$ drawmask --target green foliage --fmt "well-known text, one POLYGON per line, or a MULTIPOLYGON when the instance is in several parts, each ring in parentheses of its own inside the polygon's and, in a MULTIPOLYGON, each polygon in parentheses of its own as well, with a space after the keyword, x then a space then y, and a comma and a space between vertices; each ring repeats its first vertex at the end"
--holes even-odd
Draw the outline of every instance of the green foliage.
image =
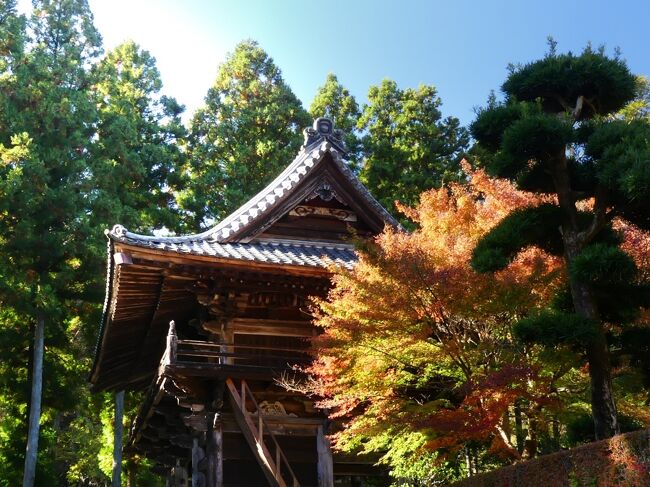
POLYGON ((646 120, 634 120, 630 122, 618 120, 601 123, 596 123, 591 134, 586 143, 585 148, 586 155, 596 161, 596 175, 599 181, 610 190, 612 200, 617 204, 619 212, 625 217, 645 229, 650 229, 650 211, 645 201, 645 195, 650 194, 650 171, 648 162, 650 158, 650 123, 646 120))
POLYGON ((570 274, 573 278, 588 282, 595 286, 602 286, 609 287, 635 280, 637 276, 637 268, 630 256, 617 247, 601 243, 597 243, 585 247, 580 254, 573 259, 569 267, 570 274))
POLYGON ((310 124, 309 116, 282 77, 280 70, 264 50, 255 41, 244 41, 237 46, 220 67, 215 83, 206 96, 204 106, 195 113, 191 121, 189 145, 189 163, 186 169, 187 188, 180 196, 180 204, 187 213, 195 226, 207 225, 228 215, 271 181, 295 156, 302 142, 301 131, 310 124))
POLYGON ((22 57, 25 40, 25 17, 17 15, 16 8, 16 0, 0 0, 0 84, 4 83, 11 79, 16 65, 22 57))
POLYGON ((637 327, 627 327, 618 338, 620 342, 621 347, 629 357, 631 365, 639 370, 642 375, 642 386, 644 390, 646 398, 645 405, 650 399, 650 329, 646 327, 641 326, 637 327))
POLYGON ((573 134, 570 122, 553 115, 541 113, 530 115, 511 124, 503 133, 502 148, 504 155, 508 155, 511 161, 511 165, 502 167, 498 173, 507 177, 510 175, 515 176, 532 161, 536 162, 552 158, 570 142, 573 134), (517 170, 513 171, 512 164, 517 165, 517 170))
POLYGON ((644 96, 638 80, 618 56, 609 58, 602 49, 595 51, 589 46, 580 54, 558 54, 552 41, 551 50, 544 58, 525 65, 513 67, 502 88, 505 98, 503 104, 491 99, 485 109, 479 111, 471 129, 478 143, 476 151, 489 173, 512 181, 521 189, 543 194, 558 203, 512 213, 484 237, 473 251, 472 266, 481 273, 503 269, 525 248, 533 245, 565 258, 569 292, 564 289, 554 303, 557 307, 520 321, 514 330, 523 341, 541 343, 546 346, 581 345, 589 360, 593 394, 592 406, 597 438, 609 437, 617 431, 609 364, 610 353, 604 324, 629 325, 641 315, 640 311, 650 303, 650 285, 641 278, 633 261, 619 247, 621 240, 611 228, 614 217, 621 216, 641 228, 650 229, 650 208, 646 203, 650 193, 650 123, 627 105, 634 100, 642 101, 644 96))
POLYGON ((470 131, 472 136, 476 139, 481 141, 481 145, 491 151, 497 151, 500 147, 503 141, 503 137, 505 130, 515 122, 521 119, 529 105, 521 103, 507 103, 497 104, 494 100, 485 108, 478 109, 476 118, 470 125, 470 131))
POLYGON ((600 51, 596 53, 588 49, 581 56, 567 55, 550 55, 539 61, 515 69, 504 86, 508 101, 500 104, 493 101, 485 108, 478 111, 476 120, 471 124, 471 132, 482 148, 483 162, 490 174, 512 180, 522 189, 548 193, 555 191, 550 168, 555 162, 565 160, 567 147, 575 156, 566 159, 573 189, 580 192, 578 198, 583 199, 594 195, 598 184, 604 185, 611 193, 610 200, 617 204, 619 213, 644 228, 650 228, 650 210, 640 202, 650 189, 650 173, 647 162, 650 158, 650 126, 645 119, 622 120, 599 117, 581 124, 575 124, 574 111, 578 109, 571 104, 581 95, 575 95, 577 89, 586 100, 578 119, 587 121, 597 115, 604 115, 619 108, 632 99, 639 90, 639 83, 620 59, 609 59, 600 51), (590 78, 602 73, 603 79, 590 78), (570 83, 565 79, 571 76, 575 78, 570 83), (563 118, 557 112, 567 114, 563 118), (560 88, 560 83, 569 84, 560 88))
MULTIPOLYGON (((588 413, 581 413, 573 416, 566 424, 566 434, 567 444, 572 447, 589 442, 595 441, 593 429, 593 419, 588 413)), ((619 415, 621 431, 623 433, 636 431, 645 427, 642 423, 635 419, 625 415, 619 415)))
POLYGON ((574 346, 582 346, 596 336, 597 325, 594 321, 574 313, 564 313, 552 310, 544 310, 537 314, 520 320, 513 325, 513 334, 524 343, 537 343, 547 346, 566 344, 574 346))
POLYGON ((531 191, 552 192, 552 181, 549 174, 545 172, 542 163, 550 158, 556 157, 574 137, 570 120, 544 113, 539 105, 534 103, 508 103, 506 104, 496 104, 489 108, 478 111, 476 120, 470 126, 471 133, 489 152, 483 154, 483 162, 489 174, 510 179, 516 182, 519 188, 531 191))
POLYGON ((312 118, 325 117, 332 120, 335 127, 343 132, 350 165, 354 170, 358 170, 361 163, 362 151, 360 137, 356 127, 361 113, 358 105, 353 95, 341 84, 333 73, 329 73, 323 85, 319 87, 309 109, 309 114, 312 118))
POLYGON ((459 163, 468 143, 468 135, 465 129, 461 128, 458 119, 451 117, 443 118, 440 109, 441 101, 434 86, 421 85, 416 89, 400 89, 394 81, 385 80, 378 86, 372 86, 368 93, 368 103, 364 108, 357 127, 364 132, 363 147, 365 158, 360 177, 374 196, 390 211, 395 212, 395 200, 414 207, 424 190, 438 187, 447 182, 457 181, 461 176, 459 163))
POLYGON ((314 117, 326 116, 333 119, 336 127, 344 131, 350 164, 373 194, 389 210, 395 212, 395 200, 412 206, 416 204, 422 191, 458 180, 460 176, 459 162, 467 147, 469 139, 467 131, 460 127, 459 121, 454 116, 443 119, 440 110, 441 101, 434 87, 422 85, 416 89, 400 89, 394 81, 385 80, 378 86, 373 86, 369 89, 368 102, 360 111, 355 99, 338 81, 335 75, 329 74, 324 85, 319 88, 310 108, 310 114, 314 117))
MULTIPOLYGON (((58 441, 57 460, 67 466, 65 477, 61 482, 66 481, 74 485, 93 482, 100 483, 105 483, 109 481, 111 472, 110 467, 107 471, 101 468, 101 463, 98 458, 104 446, 105 437, 101 434, 105 416, 112 419, 112 403, 110 394, 91 395, 84 394, 80 396, 81 402, 77 408, 67 410, 65 418, 66 425, 61 431, 58 441)), ((112 447, 112 438, 109 443, 112 447)))
POLYGON ((472 267, 479 272, 491 272, 502 269, 509 264, 516 255, 525 247, 536 246, 554 255, 561 255, 562 249, 561 236, 559 232, 561 213, 557 206, 549 203, 513 211, 479 241, 474 250, 472 257, 472 267))
POLYGON ((179 183, 178 170, 183 162, 179 145, 186 134, 180 119, 182 108, 174 99, 159 95, 162 84, 154 59, 147 51, 142 51, 133 41, 127 41, 108 53, 94 68, 94 90, 97 96, 98 116, 97 136, 92 145, 92 158, 93 184, 91 205, 97 229, 109 228, 118 221, 132 231, 144 233, 163 227, 172 230, 178 226, 179 215, 175 210, 173 190, 179 183))
POLYGON ((438 454, 426 450, 427 437, 423 433, 410 431, 388 430, 372 438, 373 450, 386 451, 378 463, 390 466, 390 474, 395 483, 391 485, 408 486, 435 485, 443 482, 447 483, 459 479, 464 474, 457 461, 441 461, 438 454))
POLYGON ((634 99, 620 110, 619 111, 616 116, 629 121, 639 119, 646 119, 650 118, 650 80, 648 77, 639 75, 640 76, 636 76, 636 95, 634 99))
POLYGON ((612 58, 607 57, 602 49, 595 51, 588 47, 579 56, 571 53, 558 55, 551 52, 545 58, 515 68, 502 86, 502 90, 508 98, 521 101, 535 101, 541 98, 544 110, 550 112, 571 111, 574 103, 581 96, 588 100, 580 118, 587 118, 619 110, 635 97, 636 83, 624 61, 618 57, 612 58))
POLYGON ((34 1, 34 12, 28 21, 15 13, 15 1, 0 3, 0 248, 0 386, 0 486, 20 484, 25 456, 29 392, 31 387, 32 337, 36 314, 46 315, 43 394, 36 484, 45 486, 74 484, 100 485, 108 478, 98 469, 100 411, 111 415, 113 410, 96 397, 91 397, 85 380, 90 364, 105 284, 105 243, 101 232, 118 219, 132 223, 136 229, 167 224, 171 219, 162 217, 174 203, 169 192, 180 156, 179 137, 183 132, 178 116, 180 109, 174 101, 157 95, 161 83, 153 59, 130 42, 119 48, 98 64, 102 40, 92 24, 92 15, 85 0, 34 1))

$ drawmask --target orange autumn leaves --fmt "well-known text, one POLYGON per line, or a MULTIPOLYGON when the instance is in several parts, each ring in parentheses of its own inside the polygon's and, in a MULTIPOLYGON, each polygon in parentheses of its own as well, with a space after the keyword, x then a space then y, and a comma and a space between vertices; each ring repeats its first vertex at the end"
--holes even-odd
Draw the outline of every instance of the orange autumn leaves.
MULTIPOLYGON (((534 248, 524 249, 506 269, 494 274, 477 274, 470 266, 471 253, 480 238, 515 209, 554 201, 550 198, 516 190, 509 182, 490 178, 464 164, 468 184, 424 192, 417 208, 399 207, 419 228, 410 233, 388 229, 369 244, 360 244, 360 261, 353 272, 335 271, 334 286, 327 300, 318 301, 316 323, 324 332, 314 340, 315 360, 309 371, 311 392, 320 398, 320 405, 345 424, 333 437, 338 448, 390 451, 395 438, 416 436, 411 453, 422 451, 453 452, 473 441, 484 442, 491 454, 511 459, 519 456, 503 418, 518 399, 526 405, 526 417, 544 424, 553 419, 564 400, 558 392, 562 378, 571 366, 545 364, 538 354, 539 350, 519 344, 511 336, 512 323, 536 309, 544 308, 565 284, 563 261, 534 248)), ((618 220, 614 225, 624 238, 623 249, 634 258, 645 281, 650 275, 650 235, 618 220)), ((650 326, 650 314, 647 309, 641 320, 650 326)))
MULTIPOLYGON (((614 223, 614 228, 622 233, 624 238, 621 248, 631 256, 639 270, 639 279, 645 282, 650 282, 650 232, 646 232, 624 221, 616 219, 614 223)), ((638 321, 640 325, 650 326, 650 308, 646 308, 641 311, 641 315, 638 321)))
POLYGON ((352 447, 361 439, 380 435, 388 428, 422 431, 427 437, 429 448, 453 447, 471 439, 487 439, 498 433, 498 424, 505 409, 518 397, 543 396, 545 392, 535 367, 526 362, 511 340, 510 327, 513 320, 534 308, 544 306, 562 283, 561 262, 536 249, 527 249, 506 269, 494 275, 477 274, 470 267, 471 254, 477 240, 514 209, 542 203, 544 199, 517 190, 507 182, 492 179, 463 165, 471 183, 425 192, 417 208, 400 209, 420 227, 411 234, 388 229, 372 243, 361 249, 360 261, 354 272, 338 272, 334 278, 335 286, 327 300, 318 302, 317 323, 325 332, 314 341, 317 357, 309 372, 313 380, 313 391, 322 398, 320 405, 331 409, 334 416, 345 418, 347 427, 335 437, 339 447, 352 447))

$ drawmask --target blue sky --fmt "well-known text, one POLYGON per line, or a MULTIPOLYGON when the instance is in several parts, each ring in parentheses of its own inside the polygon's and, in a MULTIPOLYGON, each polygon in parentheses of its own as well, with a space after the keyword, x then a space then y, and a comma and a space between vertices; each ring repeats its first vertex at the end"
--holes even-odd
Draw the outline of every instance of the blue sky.
MULTIPOLYGON (((558 51, 580 51, 589 40, 595 45, 605 44, 611 53, 618 45, 633 72, 650 76, 650 38, 648 32, 650 1, 554 0, 539 1, 491 0, 401 0, 333 0, 327 1, 265 0, 88 0, 107 49, 130 37, 156 57, 165 85, 164 91, 187 106, 188 115, 200 105, 217 72, 218 65, 240 40, 251 38, 257 40, 281 68, 286 81, 307 107, 328 72, 334 72, 342 83, 363 103, 370 85, 377 84, 384 78, 392 78, 403 88, 416 86, 421 83, 436 85, 443 102, 443 114, 457 116, 465 125, 472 120, 474 107, 484 104, 491 89, 497 89, 504 80, 507 63, 532 61, 545 53, 548 34, 558 41, 558 51)), ((23 0, 22 9, 28 9, 29 0, 23 0)))

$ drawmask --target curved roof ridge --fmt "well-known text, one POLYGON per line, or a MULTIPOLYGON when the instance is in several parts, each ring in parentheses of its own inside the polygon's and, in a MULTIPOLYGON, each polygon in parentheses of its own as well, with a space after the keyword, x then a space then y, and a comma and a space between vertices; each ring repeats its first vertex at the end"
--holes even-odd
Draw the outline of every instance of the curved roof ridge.
POLYGON ((324 155, 329 152, 338 168, 366 201, 381 217, 385 223, 401 228, 399 224, 369 192, 344 161, 345 148, 340 131, 334 129, 331 120, 324 118, 317 118, 312 126, 303 130, 305 141, 298 154, 294 159, 273 181, 231 214, 211 228, 201 233, 179 236, 166 236, 144 235, 131 232, 121 225, 115 225, 111 230, 106 232, 109 237, 121 240, 126 239, 149 243, 154 242, 161 244, 180 244, 204 240, 212 242, 224 243, 231 235, 267 214, 278 202, 287 197, 291 189, 298 185, 323 159, 324 155))
POLYGON ((326 141, 319 144, 313 144, 309 151, 303 147, 292 163, 283 170, 275 179, 243 205, 214 226, 200 233, 178 236, 165 236, 145 235, 131 232, 119 223, 106 233, 112 237, 133 239, 144 241, 151 241, 171 243, 181 243, 212 238, 216 242, 220 242, 232 232, 227 228, 255 208, 258 207, 261 211, 255 216, 249 214, 248 221, 256 218, 277 201, 277 197, 284 195, 286 189, 290 189, 294 184, 287 185, 287 180, 297 183, 321 160, 326 151, 321 149, 326 145, 331 146, 326 141), (228 229, 227 235, 219 236, 223 232, 228 229), (313 156, 315 151, 318 155, 318 160, 313 156), (298 174, 294 179, 290 176, 294 174, 298 174), (264 209, 260 208, 262 202, 264 209), (273 201, 268 200, 273 196, 273 201))

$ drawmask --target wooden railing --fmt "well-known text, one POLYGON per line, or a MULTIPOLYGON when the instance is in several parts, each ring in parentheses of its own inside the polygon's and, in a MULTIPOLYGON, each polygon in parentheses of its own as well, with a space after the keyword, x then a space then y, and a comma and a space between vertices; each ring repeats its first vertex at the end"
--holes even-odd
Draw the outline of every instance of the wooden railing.
POLYGON ((238 423, 264 471, 265 475, 271 484, 280 487, 300 487, 298 480, 278 442, 275 436, 267 424, 256 400, 245 380, 241 380, 241 394, 232 380, 228 378, 226 383, 230 396, 231 404, 238 423), (246 406, 247 399, 251 402, 257 414, 255 419, 246 406))
POLYGON ((275 364, 283 366, 289 363, 303 363, 309 360, 307 352, 303 349, 294 348, 250 345, 245 345, 233 343, 224 343, 218 344, 207 342, 187 340, 178 340, 177 345, 176 357, 177 361, 211 361, 226 365, 244 364, 255 365, 264 365, 275 364))
POLYGON ((248 345, 231 342, 225 343, 217 343, 195 340, 182 340, 177 338, 174 322, 172 321, 167 335, 166 348, 161 361, 161 365, 182 364, 198 364, 235 365, 282 368, 297 364, 305 364, 311 360, 309 354, 305 348, 275 346, 248 345))

